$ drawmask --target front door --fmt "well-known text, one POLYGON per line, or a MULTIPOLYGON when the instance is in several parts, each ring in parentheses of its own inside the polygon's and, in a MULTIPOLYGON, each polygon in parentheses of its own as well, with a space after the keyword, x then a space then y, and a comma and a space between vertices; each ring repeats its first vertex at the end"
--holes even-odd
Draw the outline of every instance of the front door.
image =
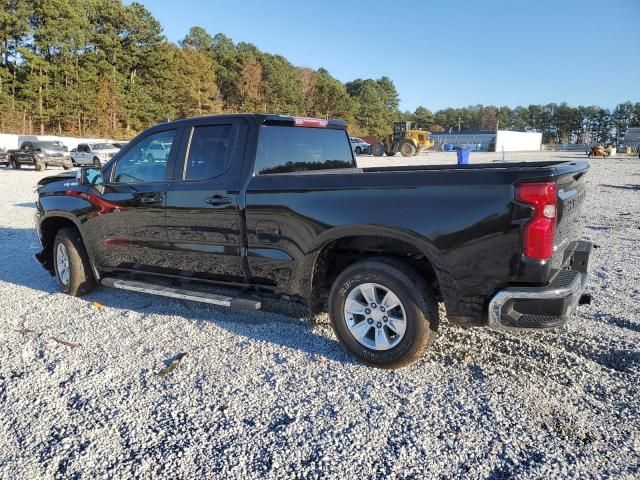
POLYGON ((168 265, 164 252, 167 247, 167 235, 164 210, 165 204, 165 194, 177 147, 177 129, 169 129, 154 132, 140 139, 120 157, 114 165, 110 165, 104 172, 104 183, 96 187, 97 198, 93 200, 99 210, 88 217, 86 232, 93 237, 89 242, 94 247, 94 255, 101 270, 134 270, 154 272, 162 271, 168 265), (147 155, 150 148, 157 143, 167 146, 165 157, 149 161, 147 155))
POLYGON ((243 282, 245 278, 242 266, 241 249, 242 242, 239 212, 239 184, 247 127, 243 120, 236 119, 224 119, 216 121, 207 120, 197 121, 184 135, 185 141, 175 168, 174 179, 168 186, 166 194, 166 218, 170 247, 168 253, 176 274, 229 282, 243 282))

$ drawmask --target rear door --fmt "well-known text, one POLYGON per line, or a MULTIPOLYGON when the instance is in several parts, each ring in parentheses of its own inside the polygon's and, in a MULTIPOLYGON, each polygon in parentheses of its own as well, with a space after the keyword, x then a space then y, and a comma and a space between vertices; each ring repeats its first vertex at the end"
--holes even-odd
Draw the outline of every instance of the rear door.
POLYGON ((167 236, 165 218, 165 194, 169 179, 172 173, 178 147, 181 130, 174 127, 161 130, 154 130, 143 137, 139 137, 115 163, 104 170, 104 183, 96 187, 100 197, 94 201, 100 210, 88 216, 85 232, 91 237, 90 242, 101 270, 130 270, 160 273, 167 264, 165 252, 167 245, 167 236), (147 154, 150 147, 159 142, 169 146, 166 156, 153 162, 147 161, 147 154))
POLYGON ((82 165, 88 164, 87 159, 87 153, 88 148, 86 144, 79 144, 77 148, 76 158, 78 163, 82 165))
POLYGON ((34 158, 33 145, 31 142, 24 142, 17 153, 19 163, 34 163, 34 158))
POLYGON ((242 241, 239 208, 240 173, 247 133, 247 123, 240 118, 225 118, 196 121, 184 133, 184 141, 174 173, 174 178, 167 188, 166 199, 166 220, 170 247, 167 254, 175 274, 228 282, 244 282, 245 278, 241 256, 242 241))

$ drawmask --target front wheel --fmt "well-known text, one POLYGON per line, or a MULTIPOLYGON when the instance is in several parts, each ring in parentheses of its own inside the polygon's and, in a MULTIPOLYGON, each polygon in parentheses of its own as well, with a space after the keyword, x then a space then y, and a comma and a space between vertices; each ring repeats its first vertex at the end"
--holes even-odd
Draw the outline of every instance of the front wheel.
POLYGON ((338 276, 330 292, 329 307, 332 326, 337 336, 350 354, 367 364, 382 368, 397 368, 416 361, 426 350, 434 339, 439 320, 437 304, 432 291, 424 279, 408 265, 394 259, 381 258, 359 261, 351 265, 338 276))
POLYGON ((12 158, 10 160, 10 164, 13 169, 17 169, 16 170, 21 168, 21 165, 16 159, 12 158))
POLYGON ((88 256, 79 234, 75 228, 65 228, 58 231, 53 246, 53 262, 57 279, 62 292, 74 296, 81 296, 91 292, 95 287, 95 280, 90 265, 88 256))

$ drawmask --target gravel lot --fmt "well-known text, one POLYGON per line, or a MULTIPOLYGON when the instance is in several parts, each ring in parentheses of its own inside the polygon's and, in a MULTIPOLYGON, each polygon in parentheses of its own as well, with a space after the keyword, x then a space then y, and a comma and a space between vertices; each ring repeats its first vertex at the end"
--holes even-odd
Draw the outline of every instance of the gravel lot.
MULTIPOLYGON (((443 325, 432 350, 418 363, 397 371, 381 371, 358 364, 342 351, 325 316, 310 318, 289 305, 271 302, 267 312, 237 313, 204 305, 102 288, 82 300, 59 294, 54 280, 30 258, 38 249, 32 222, 35 181, 50 172, 0 170, 0 241, 3 248, 0 276, 0 478, 168 478, 385 478, 638 477, 640 458, 640 188, 640 160, 634 158, 594 159, 588 179, 591 190, 584 208, 586 223, 584 234, 598 245, 592 260, 592 305, 581 307, 568 326, 556 332, 517 335, 443 325), (157 374, 182 352, 187 354, 173 371, 164 376, 157 374)), ((453 161, 453 154, 417 157, 414 162, 453 161)), ((472 161, 497 159, 495 154, 472 154, 472 161)), ((539 160, 553 155, 543 152, 523 156, 539 160)), ((362 165, 386 160, 361 157, 362 165)), ((558 153, 563 157, 583 158, 573 153, 558 153)), ((519 154, 506 154, 509 160, 519 159, 519 154)))

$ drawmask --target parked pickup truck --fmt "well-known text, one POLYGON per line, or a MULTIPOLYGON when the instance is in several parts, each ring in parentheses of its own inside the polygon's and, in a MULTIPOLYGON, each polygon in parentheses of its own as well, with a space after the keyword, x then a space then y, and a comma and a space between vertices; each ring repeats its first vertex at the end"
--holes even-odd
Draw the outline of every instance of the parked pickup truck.
POLYGON ((36 220, 42 250, 36 257, 59 282, 61 290, 71 295, 87 295, 97 284, 242 308, 259 308, 257 297, 243 298, 249 290, 306 302, 312 312, 328 311, 337 336, 351 354, 369 364, 391 369, 414 361, 428 348, 440 324, 439 302, 444 302, 449 322, 464 326, 487 326, 498 330, 541 329, 563 326, 578 303, 589 300, 584 291, 591 245, 582 240, 579 214, 584 198, 588 163, 564 161, 372 168, 357 168, 344 122, 271 115, 230 115, 181 120, 160 124, 140 134, 100 169, 87 168, 39 181, 36 220), (217 295, 211 285, 237 288, 241 296, 217 295), (149 158, 149 151, 167 151, 164 157, 149 158))
POLYGON ((71 159, 74 165, 78 166, 85 165, 92 165, 99 168, 118 152, 119 149, 112 144, 103 142, 101 143, 83 143, 78 145, 71 153, 71 159))
POLYGON ((66 170, 72 167, 71 158, 66 148, 60 141, 24 141, 18 150, 9 150, 7 153, 9 165, 15 169, 19 169, 23 165, 33 165, 38 172, 44 170, 49 166, 61 166, 66 170))

